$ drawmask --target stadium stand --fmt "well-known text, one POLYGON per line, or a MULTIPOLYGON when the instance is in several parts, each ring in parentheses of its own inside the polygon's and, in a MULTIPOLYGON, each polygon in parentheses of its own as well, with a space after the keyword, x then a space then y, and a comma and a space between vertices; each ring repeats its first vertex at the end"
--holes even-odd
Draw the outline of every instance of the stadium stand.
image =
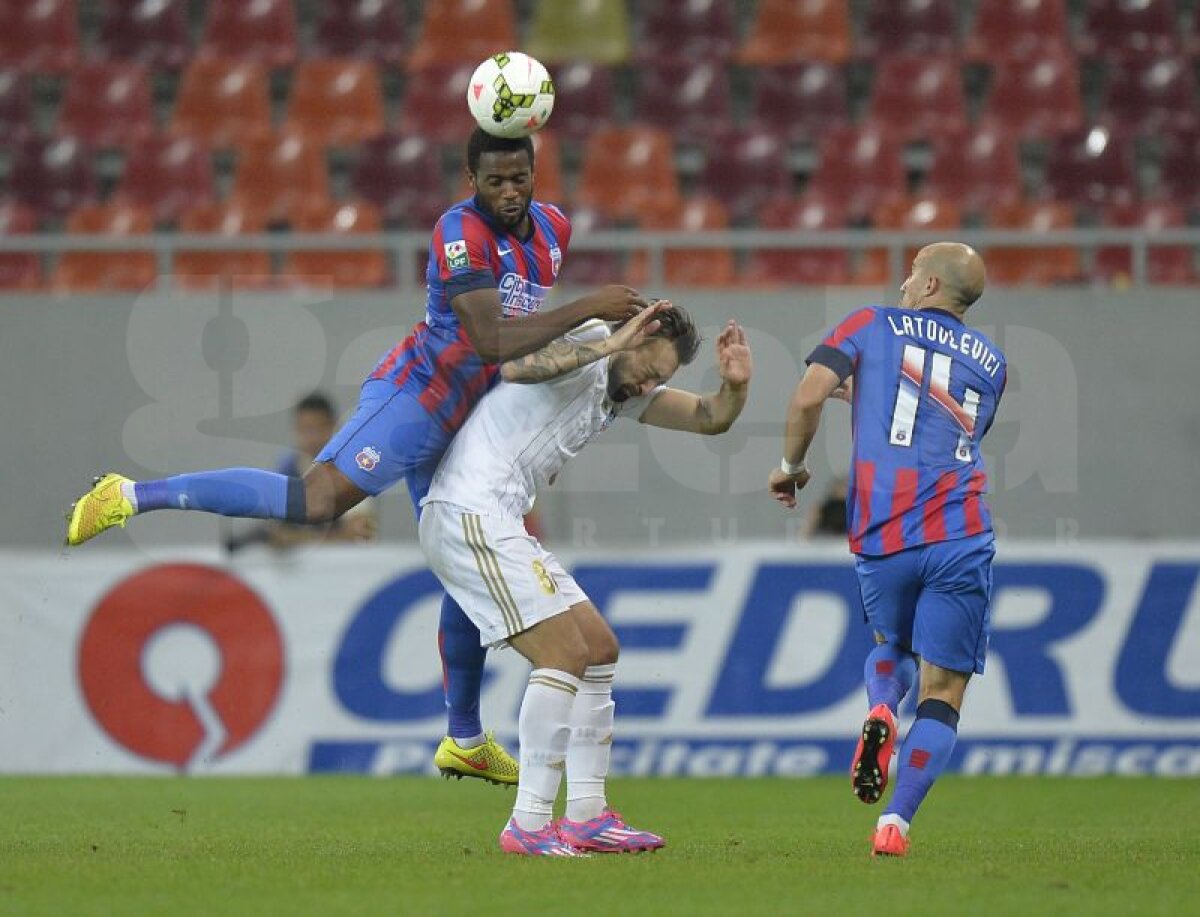
POLYGON ((434 66, 469 64, 471 70, 483 58, 518 46, 512 0, 444 0, 425 4, 419 36, 407 61, 408 68, 416 70, 434 66))
POLYGON ((273 137, 255 140, 241 145, 237 152, 237 164, 231 197, 253 209, 266 212, 269 221, 287 221, 306 208, 329 201, 328 173, 323 150, 317 145, 295 134, 280 134, 273 137))
MULTIPOLYGON (((1076 248, 1068 246, 1034 249, 995 247, 984 252, 989 281, 1001 285, 1058 284, 1078 281, 1083 276, 1080 255, 1076 248)), ((1038 233, 1050 230, 1074 228, 1075 223, 1073 210, 1069 205, 1059 202, 1022 202, 995 206, 989 215, 991 228, 1022 230, 1038 233)))
POLYGON ((1066 6, 1063 0, 980 0, 971 29, 966 34, 963 47, 965 57, 972 61, 996 65, 1015 60, 1060 56, 1071 52, 1066 6))
POLYGON ((553 64, 582 60, 613 65, 624 63, 630 58, 632 48, 629 17, 625 0, 537 0, 526 42, 528 51, 544 63, 553 64))
POLYGON ((586 147, 580 180, 575 197, 576 203, 597 208, 613 219, 634 221, 644 212, 662 212, 675 204, 680 196, 678 177, 675 169, 673 144, 670 135, 656 128, 643 125, 601 128, 594 132, 586 147))
POLYGON ((857 44, 856 51, 860 55, 872 58, 899 53, 926 55, 945 55, 956 54, 958 50, 958 4, 953 0, 872 0, 867 11, 863 33, 857 44))
POLYGON ((553 130, 555 135, 573 142, 582 142, 598 125, 614 122, 616 91, 612 68, 605 65, 576 60, 551 70, 555 85, 555 104, 553 130))
MULTIPOLYGON (((753 286, 846 284, 850 282, 850 257, 843 248, 782 250, 756 249, 749 253, 740 281, 753 286)), ((843 201, 839 198, 810 192, 798 198, 778 198, 766 202, 758 213, 758 222, 761 228, 767 229, 818 232, 822 230, 841 230, 847 228, 848 220, 843 201)))
POLYGON ((295 71, 285 130, 301 135, 313 143, 329 146, 349 146, 382 134, 385 129, 384 101, 377 67, 373 62, 348 59, 315 59, 301 62, 295 71))
POLYGON ((833 63, 843 63, 850 58, 852 35, 848 4, 842 0, 812 0, 800 4, 790 0, 762 0, 757 6, 749 30, 737 56, 738 62, 750 66, 797 63, 815 60, 833 63))
POLYGON ((68 212, 94 199, 96 188, 91 151, 86 144, 75 138, 66 137, 50 140, 33 137, 15 145, 9 181, 9 189, 15 200, 33 209, 41 220, 50 220, 64 217, 68 212))
POLYGON ((1081 31, 1077 40, 1077 47, 1082 54, 1113 59, 1129 53, 1164 55, 1175 55, 1181 52, 1181 40, 1178 17, 1173 0, 1093 0, 1085 6, 1081 31))
POLYGON ((885 56, 878 63, 869 108, 871 118, 899 136, 909 140, 917 140, 930 137, 946 131, 959 132, 966 124, 967 111, 958 58, 906 54, 885 56))
POLYGON ((91 50, 105 60, 136 62, 150 68, 178 71, 186 64, 192 53, 187 17, 187 0, 110 0, 101 6, 99 28, 91 50))
POLYGON ((33 107, 30 80, 27 75, 15 70, 0 71, 0 132, 6 144, 18 143, 31 137, 33 133, 33 107))
POLYGON ((1200 131, 1188 131, 1165 135, 1161 140, 1162 149, 1159 173, 1159 190, 1164 196, 1185 206, 1195 206, 1200 203, 1200 169, 1196 168, 1200 160, 1200 131))
POLYGON ((1145 134, 1185 131, 1198 127, 1197 99, 1194 74, 1189 60, 1181 56, 1135 55, 1116 61, 1109 65, 1102 107, 1104 116, 1124 129, 1145 134))
POLYGON ((423 136, 406 134, 385 134, 359 145, 351 171, 350 184, 351 193, 375 205, 387 225, 398 227, 431 227, 446 207, 446 193, 440 182, 430 181, 430 176, 440 176, 441 158, 437 147, 423 136))
MULTIPOLYGON (((583 251, 573 244, 570 252, 564 260, 559 282, 566 284, 576 284, 584 286, 597 286, 611 283, 616 279, 624 276, 621 254, 610 251, 583 251)), ((584 206, 571 208, 572 234, 573 241, 593 231, 611 229, 613 224, 602 212, 594 208, 584 206)))
POLYGON ((217 59, 195 59, 185 70, 176 103, 171 128, 173 132, 200 140, 220 150, 271 133, 271 117, 267 73, 259 64, 217 59))
POLYGON ((1021 197, 1021 169, 1018 146, 1012 136, 1001 126, 991 123, 953 133, 942 133, 935 135, 932 146, 932 159, 925 187, 926 192, 935 197, 957 201, 966 212, 980 213, 998 204, 1014 202, 1021 197))
POLYGON ((401 108, 399 127, 405 132, 423 136, 435 143, 461 145, 464 137, 468 136, 474 125, 464 103, 464 92, 474 68, 475 63, 446 64, 426 64, 409 75, 401 108))
POLYGON ((859 126, 838 128, 826 132, 820 144, 820 163, 811 178, 809 187, 828 196, 838 196, 844 199, 851 219, 863 219, 889 199, 903 195, 906 189, 906 177, 899 143, 882 126, 867 123, 859 126))
POLYGON ((313 52, 324 57, 357 57, 396 67, 405 67, 408 57, 408 35, 403 13, 397 0, 328 0, 319 11, 311 46, 313 52))
POLYGON ((635 57, 641 62, 651 64, 666 60, 703 61, 728 61, 736 51, 737 31, 733 6, 730 0, 693 0, 683 3, 671 2, 656 2, 645 16, 635 50, 635 57))
POLYGON ((728 210, 734 221, 741 223, 751 222, 755 214, 769 200, 776 197, 789 198, 792 193, 792 178, 783 144, 773 134, 752 128, 747 130, 731 129, 723 136, 714 137, 705 149, 705 163, 698 180, 698 186, 707 193, 716 196, 728 210))
MULTIPOLYGON (((173 282, 183 289, 211 289, 219 286, 237 289, 258 289, 272 284, 272 265, 269 253, 255 250, 223 251, 196 250, 176 253, 173 263, 173 282)), ((209 202, 192 207, 182 214, 179 227, 184 232, 233 236, 261 233, 267 229, 267 214, 241 202, 223 203, 209 202)))
POLYGON ((201 142, 190 138, 160 135, 142 141, 128 150, 123 175, 115 198, 131 205, 152 209, 156 223, 175 223, 184 211, 215 199, 215 188, 210 150, 201 142))
POLYGON ((679 143, 700 143, 728 129, 732 119, 731 91, 728 73, 724 65, 712 61, 694 62, 675 60, 648 64, 638 68, 638 89, 635 99, 635 118, 665 130, 679 143))
MULTIPOLYGON (((735 273, 735 260, 732 250, 716 248, 681 251, 668 250, 664 253, 663 274, 665 282, 670 285, 694 287, 729 286, 733 284, 735 273)), ((724 230, 729 228, 729 217, 719 200, 708 196, 694 196, 672 202, 665 202, 643 209, 638 225, 643 229, 699 232, 709 230, 724 230)), ((627 276, 633 284, 642 286, 653 279, 648 256, 639 252, 632 257, 627 276)))
MULTIPOLYGON (((281 273, 284 280, 292 285, 321 288, 330 287, 337 289, 364 289, 381 287, 389 280, 389 272, 386 253, 381 251, 307 251, 291 253, 285 260, 281 273)), ((368 202, 335 202, 314 202, 298 208, 291 222, 294 230, 305 232, 366 233, 380 231, 382 223, 378 210, 368 202)))
MULTIPOLYGON (((1146 229, 1152 231, 1183 227, 1186 223, 1184 208, 1172 201, 1128 202, 1109 206, 1104 213, 1104 224, 1114 227, 1146 229)), ((1150 282, 1158 284, 1192 284, 1200 282, 1200 275, 1196 272, 1195 251, 1187 246, 1171 246, 1161 245, 1148 248, 1146 265, 1150 282)), ((1132 274, 1132 251, 1125 246, 1099 248, 1096 255, 1095 274, 1099 280, 1127 284, 1132 274)))
POLYGON ((289 67, 296 62, 298 51, 295 9, 292 0, 208 0, 204 32, 198 51, 200 57, 235 60, 257 63, 269 68, 289 67))
POLYGON ((1073 56, 1053 53, 1017 61, 1009 61, 995 69, 990 93, 984 106, 983 116, 1001 124, 1021 139, 1050 136, 1078 129, 1083 122, 1078 63, 1073 56))
POLYGON ((111 147, 130 148, 143 142, 156 131, 149 77, 145 67, 137 63, 109 62, 87 62, 74 69, 69 76, 58 127, 60 132, 79 137, 95 147, 111 147))
MULTIPOLYGON (((118 291, 140 291, 154 284, 157 276, 155 256, 150 252, 99 252, 78 251, 62 254, 54 275, 53 286, 57 291, 66 293, 118 291)), ((119 203, 85 204, 71 214, 67 222, 67 232, 73 234, 115 236, 134 236, 147 234, 153 230, 153 216, 148 209, 119 203)))
POLYGON ((75 0, 39 0, 35 2, 12 2, 0 3, 0 69, 14 68, 28 72, 64 74, 79 62, 81 55, 81 46, 77 5, 75 0))
POLYGON ((850 121, 848 94, 844 73, 841 67, 823 61, 763 66, 757 69, 754 89, 752 94, 750 122, 756 130, 769 131, 788 143, 810 142, 831 128, 848 125, 850 121))
POLYGON ((1083 207, 1097 207, 1105 204, 1130 202, 1137 194, 1129 138, 1123 133, 1100 125, 1056 137, 1050 144, 1043 192, 1051 199, 1067 202, 1083 207))
MULTIPOLYGON (((871 222, 873 228, 884 230, 954 230, 961 227, 962 215, 958 204, 954 201, 931 196, 918 196, 910 198, 896 198, 885 202, 873 211, 871 222)), ((881 250, 870 250, 863 252, 854 276, 854 282, 861 285, 884 286, 889 280, 888 252, 881 250)), ((908 247, 903 254, 905 267, 911 264, 917 253, 917 247, 908 247)))
MULTIPOLYGON (((40 257, 33 253, 0 253, 0 289, 7 292, 23 290, 36 290, 42 287, 44 282, 40 257)), ((11 201, 0 202, 0 237, 35 233, 37 229, 37 216, 33 210, 11 201)))

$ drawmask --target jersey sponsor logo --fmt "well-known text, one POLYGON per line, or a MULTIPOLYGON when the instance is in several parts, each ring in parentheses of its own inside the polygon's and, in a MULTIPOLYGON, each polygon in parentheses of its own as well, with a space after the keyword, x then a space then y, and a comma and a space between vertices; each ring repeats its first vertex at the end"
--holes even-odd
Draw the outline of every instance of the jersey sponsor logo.
POLYGON ((373 447, 366 446, 357 454, 355 459, 358 466, 365 471, 371 471, 376 468, 381 459, 381 453, 373 447))
POLYGON ((510 272, 501 277, 498 285, 503 311, 506 317, 537 312, 543 305, 552 287, 539 285, 518 274, 510 272))
POLYGON ((448 268, 452 270, 457 269, 466 268, 470 266, 465 240, 455 240, 444 244, 444 253, 447 263, 448 268))

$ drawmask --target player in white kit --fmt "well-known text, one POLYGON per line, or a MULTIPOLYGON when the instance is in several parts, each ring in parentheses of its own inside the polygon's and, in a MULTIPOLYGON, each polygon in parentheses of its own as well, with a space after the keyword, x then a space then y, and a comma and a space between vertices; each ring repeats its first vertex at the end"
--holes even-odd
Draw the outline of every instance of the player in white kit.
POLYGON ((619 647, 614 633, 556 557, 525 531, 522 518, 534 505, 537 488, 553 480, 565 463, 617 417, 630 417, 655 426, 704 434, 727 431, 744 407, 753 365, 743 329, 731 320, 715 341, 722 384, 719 391, 701 396, 665 386, 678 367, 694 360, 700 340, 690 317, 680 308, 660 302, 613 333, 602 322, 582 327, 538 352, 502 366, 503 381, 479 403, 444 455, 425 501, 418 533, 431 569, 479 629, 485 646, 512 645, 533 664, 519 717, 520 775, 514 813, 499 837, 504 851, 529 855, 573 856, 585 852, 622 852, 658 849, 665 842, 655 834, 630 828, 607 804, 605 790, 613 730, 612 688, 619 647), (553 821, 553 808, 564 770, 568 781, 566 817, 553 821))

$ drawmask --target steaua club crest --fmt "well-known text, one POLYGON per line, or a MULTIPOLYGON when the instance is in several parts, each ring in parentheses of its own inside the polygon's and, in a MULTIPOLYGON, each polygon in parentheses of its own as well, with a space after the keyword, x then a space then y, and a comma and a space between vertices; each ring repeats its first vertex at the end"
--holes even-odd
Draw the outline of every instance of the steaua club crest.
POLYGON ((356 462, 360 468, 366 471, 373 471, 381 459, 381 454, 374 448, 369 446, 363 448, 356 456, 356 462))

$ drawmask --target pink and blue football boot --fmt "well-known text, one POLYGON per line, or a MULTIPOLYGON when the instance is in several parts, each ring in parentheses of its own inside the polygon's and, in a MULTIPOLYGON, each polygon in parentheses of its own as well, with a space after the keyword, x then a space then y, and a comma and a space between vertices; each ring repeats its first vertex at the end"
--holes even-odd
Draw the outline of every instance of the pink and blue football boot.
POLYGON ((623 820, 619 813, 611 809, 606 809, 599 816, 585 822, 574 822, 562 817, 557 823, 559 834, 563 841, 578 851, 601 853, 635 853, 656 850, 666 845, 664 839, 653 833, 630 828, 623 820))

